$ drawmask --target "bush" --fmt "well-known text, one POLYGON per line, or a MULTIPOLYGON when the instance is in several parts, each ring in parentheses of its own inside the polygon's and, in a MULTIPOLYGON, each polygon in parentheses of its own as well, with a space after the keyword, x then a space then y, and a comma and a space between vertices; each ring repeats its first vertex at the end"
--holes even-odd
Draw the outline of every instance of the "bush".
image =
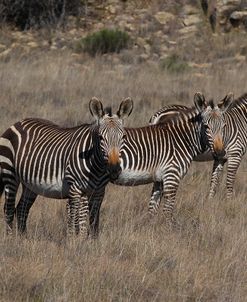
POLYGON ((169 56, 161 61, 161 68, 168 71, 169 72, 174 73, 178 73, 188 71, 189 67, 188 63, 179 57, 178 55, 174 54, 170 56, 169 56))
POLYGON ((91 55, 94 56, 98 54, 102 54, 115 52, 119 53, 121 49, 126 48, 127 48, 129 40, 129 35, 125 32, 118 30, 104 29, 89 35, 86 37, 81 41, 83 50, 87 52, 91 55))
POLYGON ((64 0, 2 0, 0 3, 0 18, 1 22, 6 22, 18 27, 23 30, 32 27, 40 27, 46 25, 53 25, 58 23, 63 22, 68 15, 77 15, 80 13, 84 1, 80 0, 72 0, 68 1, 64 0))

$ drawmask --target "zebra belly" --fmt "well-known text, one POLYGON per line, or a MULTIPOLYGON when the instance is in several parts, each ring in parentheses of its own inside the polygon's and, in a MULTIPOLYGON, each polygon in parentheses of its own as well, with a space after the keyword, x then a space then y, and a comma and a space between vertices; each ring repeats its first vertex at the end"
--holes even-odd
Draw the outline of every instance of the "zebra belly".
POLYGON ((148 171, 129 170, 123 170, 116 181, 113 182, 116 184, 126 186, 133 186, 146 184, 150 183, 154 181, 154 177, 153 174, 148 171))
POLYGON ((24 183, 25 186, 33 192, 34 192, 38 195, 41 195, 45 197, 59 199, 63 199, 68 197, 69 187, 67 183, 68 182, 64 182, 59 181, 52 183, 53 182, 29 183, 24 183))
POLYGON ((192 160, 196 161, 201 162, 207 161, 211 161, 214 160, 212 153, 209 151, 207 151, 197 156, 192 160))

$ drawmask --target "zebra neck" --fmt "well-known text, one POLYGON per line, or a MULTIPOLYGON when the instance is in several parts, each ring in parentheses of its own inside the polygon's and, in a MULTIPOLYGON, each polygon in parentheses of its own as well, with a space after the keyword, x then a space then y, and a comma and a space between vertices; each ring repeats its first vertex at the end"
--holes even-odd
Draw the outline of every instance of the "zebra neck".
POLYGON ((191 154, 192 158, 194 158, 208 149, 208 143, 207 138, 205 133, 202 129, 202 125, 200 121, 194 121, 192 122, 188 122, 187 127, 183 128, 182 129, 180 136, 181 134, 181 140, 183 137, 183 141, 187 148, 187 152, 191 154))
POLYGON ((103 172, 105 169, 104 158, 100 147, 100 143, 96 132, 92 131, 88 136, 88 140, 82 139, 79 144, 79 158, 84 160, 86 162, 91 166, 96 165, 99 170, 103 172))

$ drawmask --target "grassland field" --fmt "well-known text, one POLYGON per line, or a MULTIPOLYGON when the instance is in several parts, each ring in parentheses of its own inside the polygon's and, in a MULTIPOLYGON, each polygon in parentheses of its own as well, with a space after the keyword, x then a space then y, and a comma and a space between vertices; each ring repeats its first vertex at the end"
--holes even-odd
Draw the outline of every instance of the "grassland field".
MULTIPOLYGON (((39 197, 31 209, 28 222, 28 232, 26 238, 15 236, 6 238, 3 211, 4 198, 1 202, 0 221, 0 301, 6 302, 33 301, 91 301, 137 301, 192 302, 196 301, 243 302, 247 300, 247 210, 246 195, 247 163, 244 157, 238 172, 235 187, 235 194, 232 200, 226 200, 225 185, 225 173, 217 194, 214 200, 207 200, 212 162, 200 163, 193 163, 188 173, 181 183, 177 196, 175 215, 182 226, 181 231, 169 231, 165 228, 162 213, 152 220, 147 214, 151 185, 130 188, 109 185, 102 205, 99 238, 95 240, 68 240, 66 233, 65 201, 48 199, 39 197)), ((150 64, 116 66, 99 58, 94 59, 86 64, 77 64, 67 51, 58 55, 44 54, 24 59, 12 58, 5 62, 0 62, 0 132, 2 133, 15 122, 25 117, 38 117, 47 119, 64 126, 72 126, 92 121, 88 107, 89 100, 94 96, 100 98, 104 104, 113 106, 113 110, 117 109, 121 100, 129 96, 133 98, 134 110, 126 121, 126 126, 137 127, 147 124, 150 117, 155 111, 167 104, 193 105, 193 96, 196 91, 202 91, 208 99, 220 100, 231 90, 237 97, 246 92, 247 66, 232 66, 225 68, 223 64, 214 64, 211 69, 206 68, 199 74, 193 70, 180 74, 169 74, 150 64)))

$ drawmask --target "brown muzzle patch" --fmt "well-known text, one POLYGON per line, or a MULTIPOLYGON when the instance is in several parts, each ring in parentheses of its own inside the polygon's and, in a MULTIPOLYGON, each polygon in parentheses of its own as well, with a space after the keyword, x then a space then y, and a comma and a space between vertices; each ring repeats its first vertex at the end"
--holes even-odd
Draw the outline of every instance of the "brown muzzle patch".
POLYGON ((217 135, 214 140, 214 144, 213 147, 215 152, 218 153, 222 152, 224 149, 224 145, 221 135, 217 135))
POLYGON ((108 154, 108 164, 111 165, 116 165, 120 163, 119 153, 119 149, 114 147, 114 148, 111 149, 108 154))

